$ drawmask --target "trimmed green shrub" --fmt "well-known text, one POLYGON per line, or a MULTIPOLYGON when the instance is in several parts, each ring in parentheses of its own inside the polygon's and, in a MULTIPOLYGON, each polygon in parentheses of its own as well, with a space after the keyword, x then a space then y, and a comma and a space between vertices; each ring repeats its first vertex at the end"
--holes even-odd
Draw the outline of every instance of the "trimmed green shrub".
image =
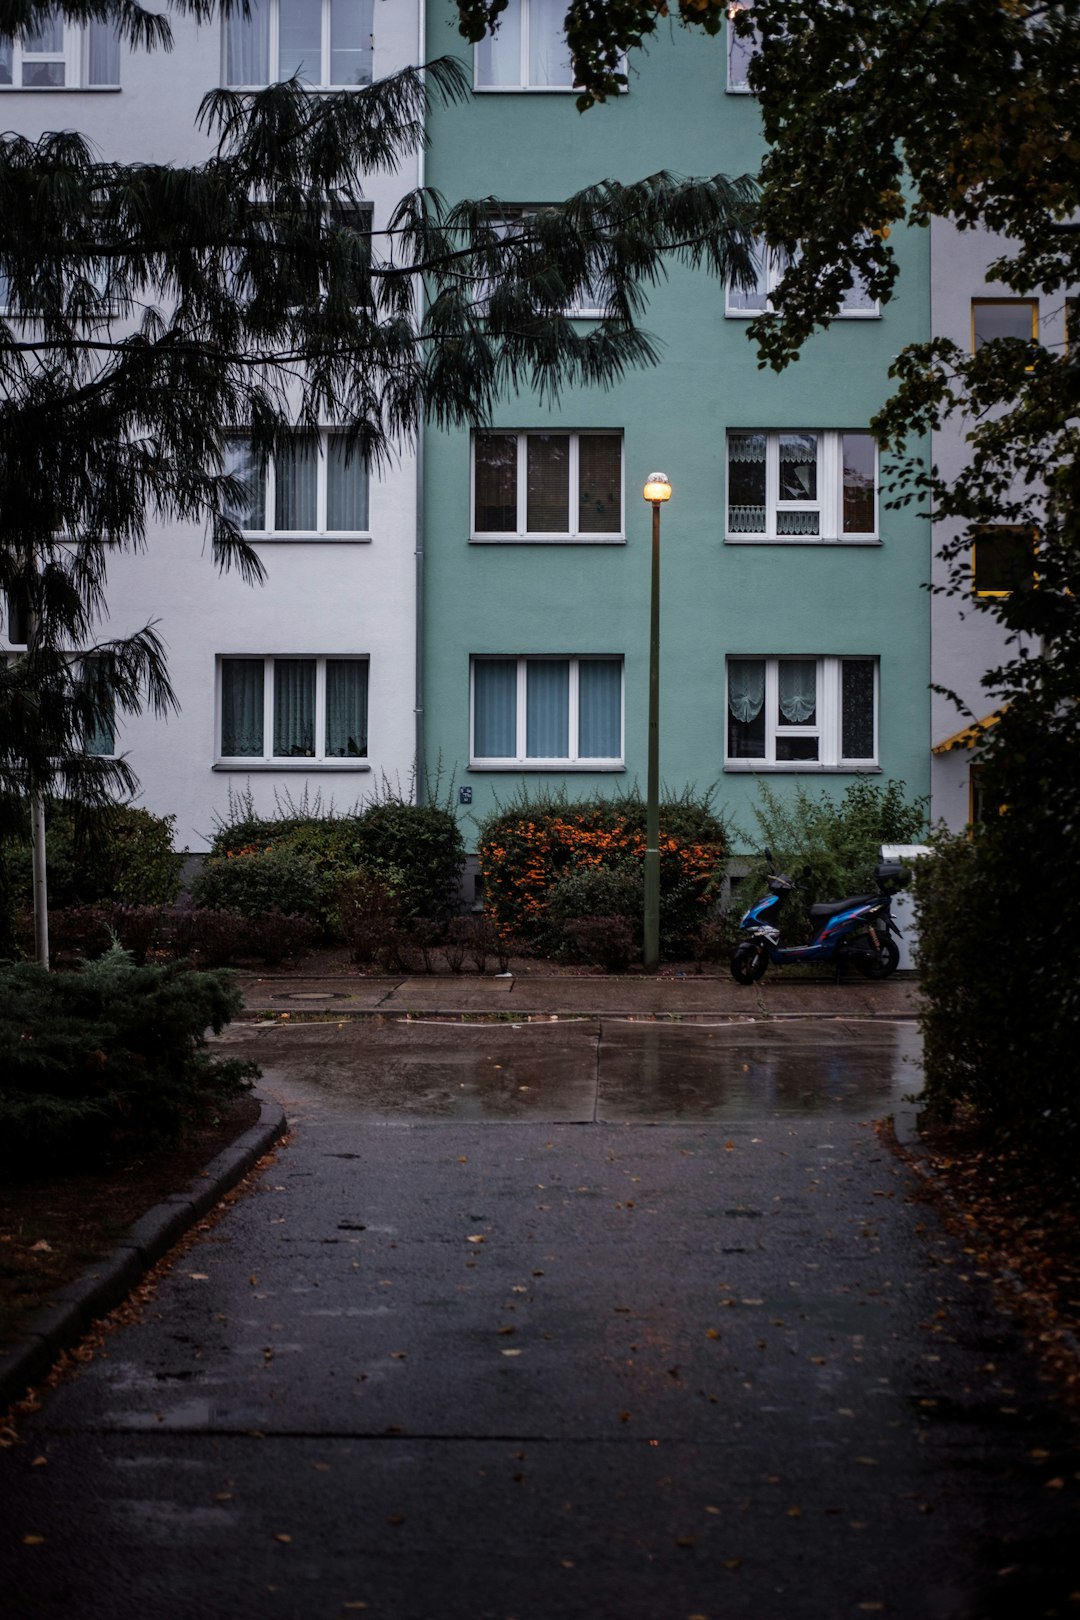
POLYGON ((252 846, 242 847, 222 856, 209 856, 202 865, 191 886, 192 901, 197 908, 226 909, 248 918, 259 916, 273 910, 301 915, 311 919, 319 915, 326 886, 312 858, 284 844, 265 847, 252 846))
POLYGON ((94 1164, 104 1151, 119 1144, 134 1152, 168 1143, 209 1108, 241 1095, 258 1072, 253 1064, 211 1056, 205 1039, 208 1027, 218 1033, 241 1006, 240 994, 225 975, 188 971, 175 964, 138 967, 119 945, 77 971, 48 972, 32 962, 0 968, 0 1169, 11 1174, 94 1164))
MULTIPOLYGON (((875 872, 882 844, 910 844, 922 841, 926 832, 926 800, 907 800, 903 782, 889 781, 883 784, 861 777, 847 787, 838 804, 825 790, 814 794, 798 783, 783 795, 764 781, 758 783, 759 803, 753 808, 758 830, 753 836, 742 831, 739 836, 759 849, 770 848, 773 872, 783 872, 799 881, 799 889, 784 901, 783 930, 786 943, 808 942, 812 932, 807 911, 810 905, 861 893, 876 894, 875 872), (804 879, 801 872, 808 864, 811 874, 804 879)), ((764 892, 768 865, 763 856, 755 860, 739 895, 753 900, 764 892)))
POLYGON ((629 918, 621 915, 594 915, 586 917, 571 918, 565 923, 564 934, 571 944, 578 960, 596 965, 610 972, 624 972, 639 951, 635 930, 629 918))
MULTIPOLYGON (((522 796, 481 824, 479 844, 486 909, 501 930, 511 929, 536 950, 565 949, 564 921, 592 910, 632 918, 643 911, 643 871, 646 837, 646 805, 637 793, 572 801, 563 794, 522 796)), ((728 845, 725 823, 712 807, 712 795, 695 796, 690 790, 660 806, 660 945, 666 957, 683 951, 714 903, 725 867, 728 845)))
MULTIPOLYGON (((182 858, 173 848, 175 816, 158 817, 141 808, 118 804, 101 811, 83 811, 77 820, 69 808, 53 804, 46 809, 46 831, 49 905, 58 910, 104 902, 120 902, 137 906, 173 904, 179 892, 182 858)), ((5 851, 6 881, 17 907, 33 906, 32 860, 29 839, 8 844, 5 851)))

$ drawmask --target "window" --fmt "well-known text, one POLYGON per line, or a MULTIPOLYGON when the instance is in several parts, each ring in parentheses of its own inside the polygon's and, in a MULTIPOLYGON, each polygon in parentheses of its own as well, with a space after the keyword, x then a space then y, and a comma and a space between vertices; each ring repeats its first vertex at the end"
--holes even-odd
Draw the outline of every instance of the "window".
POLYGON ((877 659, 865 657, 732 657, 727 662, 727 736, 726 765, 728 769, 782 768, 787 769, 874 765, 877 757, 877 659))
MULTIPOLYGON (((501 241, 528 230, 528 222, 535 215, 543 213, 550 217, 561 212, 556 204, 522 204, 489 215, 488 224, 493 234, 501 241)), ((567 298, 562 305, 562 314, 575 319, 597 319, 603 317, 608 300, 602 281, 589 277, 575 297, 567 298)), ((478 281, 475 298, 478 304, 486 305, 495 290, 495 281, 486 278, 478 281)), ((522 251, 522 258, 533 260, 541 245, 533 239, 522 251)), ((549 285, 554 279, 552 262, 544 254, 544 272, 549 285)), ((516 254, 507 260, 507 268, 516 274, 521 261, 516 254)))
POLYGON ((871 540, 877 537, 876 445, 871 433, 860 431, 738 431, 728 432, 727 539, 737 541, 871 540))
POLYGON ((0 39, 0 89, 68 89, 114 87, 119 86, 119 38, 114 25, 101 21, 91 21, 82 26, 65 21, 61 13, 57 11, 42 15, 35 26, 16 39, 0 39))
POLYGON ((606 769, 621 767, 623 747, 623 661, 621 657, 477 657, 472 662, 472 730, 470 752, 471 765, 482 767, 585 768, 606 769))
POLYGON ((252 0, 247 16, 238 9, 224 20, 225 60, 225 83, 230 86, 259 86, 296 77, 309 86, 344 88, 370 85, 372 78, 374 0, 252 0))
POLYGON ((368 659, 362 658, 290 657, 223 657, 220 661, 220 759, 273 762, 295 759, 322 761, 367 759, 368 659))
POLYGON ((368 534, 368 475, 359 451, 350 455, 343 434, 297 432, 285 450, 264 464, 256 458, 249 440, 237 437, 230 444, 226 469, 244 486, 245 498, 231 514, 244 532, 271 539, 288 539, 300 537, 353 537, 368 534))
POLYGON ((481 432, 474 434, 473 537, 486 540, 573 541, 601 541, 622 539, 622 434, 615 432, 481 432))
POLYGON ((1033 580, 1035 567, 1036 537, 1032 528, 1013 525, 996 525, 975 529, 972 538, 971 556, 973 589, 976 596, 995 597, 1007 596, 1016 588, 1033 580))
POLYGON ((480 90, 572 90, 574 86, 572 61, 563 31, 568 0, 509 0, 508 7, 499 15, 497 33, 488 36, 475 47, 475 87, 480 90))
POLYGON ((89 688, 97 690, 97 695, 102 701, 102 709, 95 727, 88 732, 84 740, 84 751, 89 755, 108 757, 115 756, 117 751, 109 661, 107 657, 90 655, 82 661, 83 673, 89 688))
MULTIPOLYGON (((756 286, 746 289, 728 284, 725 313, 730 317, 749 316, 772 312, 773 305, 771 297, 791 262, 791 257, 780 250, 766 248, 761 243, 755 253, 758 274, 756 286)), ((860 277, 844 294, 838 318, 856 318, 877 317, 880 313, 877 300, 870 297, 860 277)))
POLYGON ((972 299, 972 351, 976 352, 986 343, 1003 338, 1014 338, 1026 342, 1036 341, 1038 334, 1038 302, 1031 299, 980 299, 972 299))
POLYGON ((727 62, 727 88, 729 92, 749 93, 748 72, 750 64, 761 46, 756 29, 750 35, 744 36, 738 33, 734 25, 734 16, 740 11, 749 9, 749 0, 729 0, 727 11, 727 35, 728 39, 727 62))

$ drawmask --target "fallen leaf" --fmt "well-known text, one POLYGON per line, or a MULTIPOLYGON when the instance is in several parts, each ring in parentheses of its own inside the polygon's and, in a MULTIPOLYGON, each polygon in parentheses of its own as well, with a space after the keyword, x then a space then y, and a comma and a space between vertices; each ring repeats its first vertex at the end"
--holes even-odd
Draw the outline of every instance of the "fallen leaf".
POLYGON ((273 1539, 283 1544, 288 1544, 292 1542, 292 1534, 280 1532, 282 1533, 274 1533, 273 1539))
POLYGON ((399 1526, 405 1522, 405 1515, 400 1513, 391 1514, 387 1519, 387 1523, 394 1526, 399 1526))
POLYGON ((519 1349, 505 1349, 500 1352, 504 1357, 519 1357, 523 1352, 519 1349))
POLYGON ((44 1544, 46 1537, 34 1534, 27 1534, 22 1537, 22 1544, 28 1546, 34 1546, 44 1544))
POLYGON ((802 1510, 800 1505, 793 1505, 786 1510, 788 1516, 794 1518, 800 1518, 802 1515, 802 1510))
POLYGON ((46 1466, 48 1462, 47 1456, 40 1454, 32 1460, 30 1467, 37 1467, 46 1466))
POLYGON ((474 1234, 467 1237, 467 1242, 474 1244, 479 1244, 485 1242, 485 1236, 480 1234, 474 1234))
POLYGON ((51 1252, 52 1247, 47 1240, 42 1239, 35 1242, 31 1247, 31 1252, 51 1252))
POLYGON ((209 1280, 208 1274, 204 1273, 189 1273, 189 1280, 209 1280))
POLYGON ((676 1538, 676 1545, 686 1549, 693 1548, 695 1544, 695 1538, 691 1536, 682 1536, 676 1538))
POLYGON ((722 1337, 720 1331, 714 1328, 710 1328, 706 1330, 706 1337, 712 1340, 718 1340, 722 1337))

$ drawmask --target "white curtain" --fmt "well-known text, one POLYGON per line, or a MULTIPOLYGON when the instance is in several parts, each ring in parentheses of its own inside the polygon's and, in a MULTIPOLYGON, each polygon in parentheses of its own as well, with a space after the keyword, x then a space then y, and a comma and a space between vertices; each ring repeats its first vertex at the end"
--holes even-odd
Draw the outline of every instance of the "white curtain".
POLYGON ((222 728, 221 753, 223 757, 257 757, 263 754, 264 663, 262 659, 227 659, 222 662, 222 728))
POLYGON ((517 756, 516 725, 517 662, 513 659, 482 659, 474 665, 474 728, 473 751, 475 757, 492 759, 513 758, 517 756))
POLYGON ((330 83, 337 86, 367 85, 372 82, 373 24, 373 0, 331 0, 330 83))
POLYGON ((728 533, 764 534, 767 530, 766 493, 766 462, 767 436, 759 432, 731 432, 728 437, 728 533))
POLYGON ((315 660, 274 659, 274 757, 310 757, 314 756, 315 660))
POLYGON ((297 433, 275 460, 275 529, 279 531, 309 531, 317 528, 317 493, 319 445, 317 435, 309 433, 297 433))
POLYGON ((570 86, 573 82, 572 60, 565 40, 564 23, 567 8, 566 0, 525 0, 529 13, 529 58, 527 83, 531 86, 570 86))
POLYGON ((225 21, 226 37, 226 81, 229 86, 248 85, 266 85, 270 82, 269 63, 269 0, 250 0, 250 10, 246 17, 239 9, 231 13, 225 21))
POLYGON ((120 83, 119 64, 119 37, 115 27, 110 24, 94 20, 87 23, 85 44, 86 62, 86 83, 91 86, 114 86, 120 83))
POLYGON ((499 15, 497 33, 488 36, 476 46, 476 81, 478 85, 493 87, 518 85, 521 81, 521 54, 522 0, 509 0, 508 8, 499 15))
POLYGON ((622 665, 619 659, 586 659, 579 663, 579 721, 578 757, 582 759, 616 759, 621 755, 621 719, 622 665))
POLYGON ((765 687, 765 664, 763 660, 733 660, 728 666, 728 704, 733 718, 741 724, 750 724, 757 718, 763 706, 765 687))
POLYGON ((329 660, 326 666, 326 757, 366 757, 368 744, 367 735, 368 668, 367 660, 329 660))
POLYGON ((243 485, 243 493, 239 504, 229 510, 229 515, 241 529, 259 531, 265 529, 265 481, 264 472, 253 452, 250 439, 241 436, 227 441, 224 470, 243 485))
POLYGON ((369 526, 367 469, 358 451, 347 457, 345 437, 340 434, 330 434, 326 442, 327 472, 327 506, 326 527, 329 532, 366 532, 369 526))
POLYGON ((790 724, 802 724, 812 718, 816 709, 816 680, 817 666, 815 660, 782 660, 779 664, 778 679, 780 715, 790 724))
POLYGON ((526 758, 566 759, 569 755, 569 660, 541 660, 529 659, 527 663, 526 720, 526 758))

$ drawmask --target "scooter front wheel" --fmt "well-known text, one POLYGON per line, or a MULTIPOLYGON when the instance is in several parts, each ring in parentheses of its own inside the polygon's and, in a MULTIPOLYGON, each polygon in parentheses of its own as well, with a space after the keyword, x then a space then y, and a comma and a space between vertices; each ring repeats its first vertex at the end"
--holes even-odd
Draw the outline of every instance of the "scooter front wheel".
POLYGON ((891 935, 886 934, 882 938, 879 949, 875 951, 867 941, 866 949, 859 949, 853 955, 854 964, 859 972, 867 978, 877 980, 886 978, 896 970, 900 959, 899 949, 891 935))
POLYGON ((749 943, 741 943, 734 949, 730 962, 731 973, 736 982, 745 985, 750 985, 761 978, 767 964, 766 950, 761 945, 749 943))

